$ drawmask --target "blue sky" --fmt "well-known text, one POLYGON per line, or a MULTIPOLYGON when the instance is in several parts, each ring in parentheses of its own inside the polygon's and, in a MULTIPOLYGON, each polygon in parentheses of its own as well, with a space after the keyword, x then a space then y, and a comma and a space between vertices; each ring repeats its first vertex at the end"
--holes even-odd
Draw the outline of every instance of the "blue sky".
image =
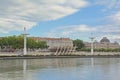
POLYGON ((27 32, 31 35, 28 36, 47 37, 68 37, 74 39, 81 39, 85 41, 89 41, 89 37, 91 36, 91 32, 97 41, 103 37, 107 37, 111 40, 114 41, 120 39, 120 0, 0 0, 0 36, 4 36, 19 35, 23 33, 23 30, 25 26, 27 28, 27 32))

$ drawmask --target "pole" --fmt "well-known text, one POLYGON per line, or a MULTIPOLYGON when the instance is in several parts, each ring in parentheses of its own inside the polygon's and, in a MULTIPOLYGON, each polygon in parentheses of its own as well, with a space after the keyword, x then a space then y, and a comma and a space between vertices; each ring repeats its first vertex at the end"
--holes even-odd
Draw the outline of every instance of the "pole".
POLYGON ((93 37, 91 40, 91 55, 93 55, 93 37))
POLYGON ((24 35, 24 55, 28 54, 27 53, 26 44, 26 35, 24 35))
POLYGON ((93 55, 94 51, 93 47, 93 43, 94 37, 90 37, 91 41, 91 55, 93 55))
POLYGON ((24 26, 24 55, 27 55, 27 45, 26 47, 27 43, 27 39, 26 41, 27 38, 26 29, 24 26))

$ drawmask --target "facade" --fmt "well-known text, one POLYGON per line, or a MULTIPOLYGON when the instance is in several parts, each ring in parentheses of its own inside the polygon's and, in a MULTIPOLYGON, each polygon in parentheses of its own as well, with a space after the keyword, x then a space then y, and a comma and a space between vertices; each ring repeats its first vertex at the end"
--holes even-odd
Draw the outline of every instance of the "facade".
POLYGON ((55 49, 60 48, 63 47, 61 48, 73 47, 73 41, 71 39, 67 38, 46 38, 36 37, 32 37, 34 40, 39 41, 46 41, 48 46, 50 47, 47 49, 55 49))
MULTIPOLYGON (((118 44, 117 42, 111 43, 110 41, 107 37, 103 37, 100 41, 100 42, 95 41, 93 44, 95 50, 96 49, 101 49, 99 48, 109 49, 110 48, 111 49, 120 48, 119 42, 118 44)), ((86 48, 91 48, 91 43, 87 42, 84 42, 86 48)))

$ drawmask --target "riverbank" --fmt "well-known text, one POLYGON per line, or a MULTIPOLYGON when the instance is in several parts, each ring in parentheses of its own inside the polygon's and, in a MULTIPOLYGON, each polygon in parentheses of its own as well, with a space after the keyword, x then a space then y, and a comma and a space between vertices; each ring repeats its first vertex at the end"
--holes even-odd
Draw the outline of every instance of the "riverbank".
POLYGON ((47 56, 37 56, 29 55, 26 55, 22 56, 0 56, 0 60, 9 60, 22 59, 49 59, 54 58, 52 59, 57 58, 120 58, 120 55, 70 55, 56 56, 51 56, 53 55, 47 56))
POLYGON ((94 53, 92 56, 90 52, 76 52, 68 54, 58 55, 54 55, 54 53, 52 52, 30 52, 26 55, 22 55, 22 53, 7 53, 3 52, 5 53, 0 53, 0 60, 16 59, 37 59, 52 58, 120 58, 120 52, 94 52, 94 53))

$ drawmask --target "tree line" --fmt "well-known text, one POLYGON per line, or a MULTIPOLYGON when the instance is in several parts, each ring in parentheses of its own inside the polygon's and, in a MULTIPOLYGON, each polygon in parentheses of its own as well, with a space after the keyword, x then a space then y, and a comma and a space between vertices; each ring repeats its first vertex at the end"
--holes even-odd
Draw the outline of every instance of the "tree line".
MULTIPOLYGON (((21 36, 15 36, 1 37, 0 40, 0 45, 2 49, 6 47, 10 47, 16 49, 22 49, 24 46, 24 36, 20 35, 21 36)), ((37 41, 29 37, 27 39, 27 48, 33 49, 34 48, 42 48, 43 49, 48 47, 47 44, 47 42, 45 41, 37 41)))

